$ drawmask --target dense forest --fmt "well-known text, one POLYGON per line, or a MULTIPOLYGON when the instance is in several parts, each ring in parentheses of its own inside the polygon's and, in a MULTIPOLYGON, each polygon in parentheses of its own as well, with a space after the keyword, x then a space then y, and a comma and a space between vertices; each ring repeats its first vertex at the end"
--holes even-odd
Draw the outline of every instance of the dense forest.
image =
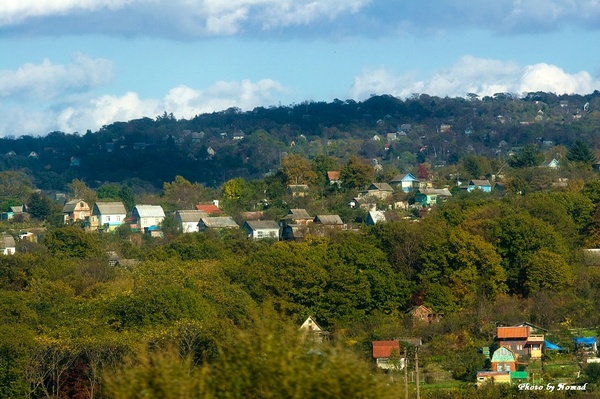
POLYGON ((597 336, 600 323, 600 261, 587 250, 600 247, 600 180, 595 168, 600 135, 600 92, 584 96, 558 96, 548 93, 531 93, 521 99, 506 93, 484 98, 451 99, 418 95, 403 101, 390 96, 375 96, 363 102, 310 103, 244 112, 234 109, 181 121, 166 113, 158 118, 115 123, 82 135, 55 132, 42 137, 2 138, 0 144, 0 202, 4 212, 12 205, 27 204, 31 219, 0 221, 0 230, 17 237, 24 231, 38 232, 38 240, 17 240, 17 254, 0 257, 0 397, 15 398, 390 398, 405 397, 438 398, 579 397, 569 392, 523 391, 516 385, 475 386, 476 371, 491 367, 481 348, 493 346, 497 326, 529 322, 542 327, 566 352, 547 354, 541 365, 535 363, 536 382, 588 383, 581 397, 596 397, 600 388, 600 369, 574 348, 573 336, 597 336), (134 204, 160 204, 168 211, 191 208, 197 203, 219 199, 223 211, 240 221, 244 212, 262 212, 265 218, 279 220, 291 209, 302 208, 313 214, 340 214, 348 228, 322 236, 307 235, 302 241, 253 241, 237 229, 183 234, 169 214, 162 223, 163 237, 155 238, 131 231, 126 223, 112 233, 87 232, 78 224, 64 226, 59 199, 121 200, 130 211, 134 204), (402 172, 453 192, 448 201, 426 208, 415 207, 415 192, 399 192, 375 205, 390 214, 389 222, 366 226, 366 210, 347 204, 371 182, 386 182, 402 172), (405 345, 411 375, 418 371, 412 359, 418 355, 422 384, 404 383, 402 372, 376 370, 371 354, 371 342, 420 336, 422 346, 405 345), (310 315, 330 334, 321 342, 299 330, 299 325, 310 315), (419 323, 408 313, 417 305, 427 306, 443 317, 436 323, 419 323), (496 184, 491 192, 465 190, 466 181, 487 178, 496 184), (285 189, 292 184, 308 184, 307 196, 294 196, 285 189), (341 185, 326 181, 326 171, 340 170, 341 185), (556 159, 560 167, 544 167, 544 163, 556 159), (110 263, 111 254, 118 254, 122 263, 110 263), (393 208, 400 201, 411 205, 407 208, 393 208))

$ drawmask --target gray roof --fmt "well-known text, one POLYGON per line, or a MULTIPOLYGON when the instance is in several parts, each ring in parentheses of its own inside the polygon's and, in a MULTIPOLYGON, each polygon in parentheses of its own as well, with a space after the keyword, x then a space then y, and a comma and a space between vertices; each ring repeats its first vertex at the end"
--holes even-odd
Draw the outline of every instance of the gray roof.
POLYGON ((489 180, 481 180, 473 179, 472 181, 471 179, 469 185, 484 186, 491 186, 491 184, 489 180))
POLYGON ((343 225, 343 221, 341 219, 339 215, 317 215, 314 220, 314 223, 319 223, 325 225, 343 225))
POLYGON ((122 202, 97 202, 94 206, 93 214, 95 215, 99 214, 110 215, 126 214, 125 208, 122 202))
POLYGON ((208 228, 237 228, 239 227, 235 221, 231 217, 225 216, 221 216, 219 217, 204 217, 200 219, 199 224, 202 223, 208 228))
POLYGON ((313 219, 313 217, 309 215, 307 211, 304 209, 290 209, 289 213, 282 219, 313 219))
POLYGON ((4 232, 0 237, 0 247, 2 248, 15 247, 15 241, 13 236, 4 232))
POLYGON ((427 195, 433 195, 448 196, 448 197, 452 196, 451 192, 446 188, 440 189, 435 189, 431 188, 429 189, 421 189, 418 191, 422 194, 427 195))
POLYGON ((177 214, 179 219, 183 223, 188 223, 192 222, 197 223, 199 222, 201 218, 209 216, 206 212, 198 210, 179 210, 175 212, 177 214))
POLYGON ((245 223, 248 227, 254 231, 261 230, 279 230, 279 226, 278 223, 273 220, 263 220, 259 221, 246 221, 245 223))
POLYGON ((165 214, 163 208, 159 205, 136 205, 133 209, 132 213, 138 215, 141 219, 141 217, 145 217, 164 218, 165 214))
POLYGON ((72 213, 76 210, 75 209, 80 202, 85 202, 81 199, 76 199, 66 202, 62 210, 62 213, 72 213))
POLYGON ((374 189, 382 191, 388 191, 392 192, 394 191, 392 187, 387 183, 372 183, 368 190, 370 190, 374 189))

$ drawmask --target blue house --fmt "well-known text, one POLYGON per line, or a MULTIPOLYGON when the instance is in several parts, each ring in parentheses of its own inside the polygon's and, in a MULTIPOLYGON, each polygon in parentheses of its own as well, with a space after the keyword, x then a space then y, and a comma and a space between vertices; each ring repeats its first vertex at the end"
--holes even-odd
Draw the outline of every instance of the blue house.
POLYGON ((392 179, 389 183, 392 186, 396 186, 400 188, 405 192, 409 192, 414 189, 418 187, 418 179, 410 173, 402 174, 398 175, 392 179))
POLYGON ((485 192, 491 192, 491 184, 489 180, 477 180, 473 179, 475 180, 470 180, 467 189, 468 192, 471 192, 476 189, 479 189, 485 192))

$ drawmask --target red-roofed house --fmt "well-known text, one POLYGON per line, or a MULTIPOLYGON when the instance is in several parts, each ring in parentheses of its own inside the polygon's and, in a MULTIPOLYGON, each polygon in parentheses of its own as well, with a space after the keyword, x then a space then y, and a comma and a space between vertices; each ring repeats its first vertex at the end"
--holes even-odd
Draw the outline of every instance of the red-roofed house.
POLYGON ((223 212, 217 205, 213 204, 198 204, 195 209, 206 212, 209 215, 218 215, 223 214, 223 212))
POLYGON ((372 341, 372 355, 376 362, 378 368, 387 369, 404 369, 405 359, 400 357, 400 345, 398 340, 390 340, 388 341, 372 341))
POLYGON ((510 349, 514 353, 520 356, 529 356, 533 359, 539 359, 542 355, 542 348, 544 341, 544 334, 533 334, 530 326, 513 326, 511 327, 497 327, 497 332, 496 336, 500 346, 504 346, 510 349))
POLYGON ((334 185, 341 186, 340 173, 339 171, 327 171, 326 176, 328 181, 330 185, 334 185))

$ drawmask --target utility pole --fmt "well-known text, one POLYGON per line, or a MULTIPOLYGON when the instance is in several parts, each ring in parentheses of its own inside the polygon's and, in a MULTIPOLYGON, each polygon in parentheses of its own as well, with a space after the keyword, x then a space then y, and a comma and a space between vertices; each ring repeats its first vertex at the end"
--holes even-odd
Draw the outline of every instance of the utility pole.
POLYGON ((405 347, 404 358, 404 381, 405 395, 405 399, 409 399, 408 380, 408 361, 407 350, 405 347))
POLYGON ((415 359, 416 379, 416 399, 420 399, 420 387, 419 374, 418 355, 418 351, 419 347, 417 346, 415 349, 415 359))

